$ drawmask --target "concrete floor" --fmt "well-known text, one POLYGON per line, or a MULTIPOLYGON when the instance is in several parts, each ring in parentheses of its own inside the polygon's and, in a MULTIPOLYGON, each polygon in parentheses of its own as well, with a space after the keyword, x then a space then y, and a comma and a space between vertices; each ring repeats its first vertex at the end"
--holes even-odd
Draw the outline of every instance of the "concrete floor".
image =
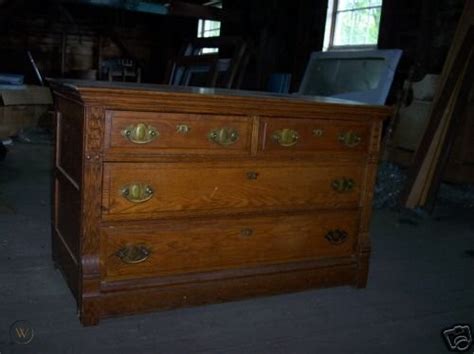
POLYGON ((391 211, 376 211, 372 227, 373 253, 367 289, 362 290, 346 287, 310 291, 263 298, 104 320, 96 327, 82 328, 76 316, 75 303, 60 273, 53 268, 50 255, 50 166, 51 148, 46 145, 15 144, 0 166, 0 353, 61 353, 275 353, 397 353, 448 353, 440 331, 457 323, 466 323, 474 327, 474 213, 472 209, 438 209, 436 218, 422 218, 409 223, 400 223, 398 214, 391 211), (10 339, 9 326, 17 320, 28 320, 36 333, 30 344, 16 344, 10 339))

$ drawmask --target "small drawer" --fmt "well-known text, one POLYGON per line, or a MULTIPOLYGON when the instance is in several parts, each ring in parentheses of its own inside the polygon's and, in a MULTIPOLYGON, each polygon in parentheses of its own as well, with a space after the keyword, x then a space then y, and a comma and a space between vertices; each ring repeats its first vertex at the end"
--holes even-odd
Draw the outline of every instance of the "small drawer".
POLYGON ((357 123, 333 120, 301 119, 267 118, 262 118, 260 125, 260 151, 265 154, 306 153, 327 151, 342 152, 366 152, 368 148, 370 127, 370 123, 357 123))
POLYGON ((350 256, 353 252, 358 228, 358 211, 341 211, 339 212, 319 212, 315 214, 293 215, 230 219, 204 220, 189 222, 182 220, 174 223, 160 224, 145 223, 141 226, 107 227, 102 229, 102 259, 104 263, 104 278, 111 281, 124 279, 200 272, 289 262, 334 257, 350 256))
POLYGON ((332 166, 296 163, 281 165, 277 163, 261 165, 248 163, 246 166, 232 167, 223 163, 154 163, 150 164, 140 163, 106 163, 104 167, 104 180, 103 213, 104 218, 117 218, 140 219, 173 215, 219 213, 259 211, 263 209, 295 209, 345 207, 358 207, 361 185, 363 166, 355 164, 332 166))
POLYGON ((116 152, 170 154, 248 154, 250 149, 252 126, 250 118, 242 116, 229 116, 167 113, 134 112, 126 111, 108 111, 106 115, 106 134, 105 145, 108 153, 116 152))

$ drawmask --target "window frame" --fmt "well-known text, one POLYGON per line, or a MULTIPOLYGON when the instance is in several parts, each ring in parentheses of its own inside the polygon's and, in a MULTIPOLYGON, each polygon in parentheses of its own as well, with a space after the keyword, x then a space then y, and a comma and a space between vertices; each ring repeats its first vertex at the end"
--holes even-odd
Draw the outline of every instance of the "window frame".
MULTIPOLYGON (((333 51, 356 50, 363 50, 378 49, 378 38, 377 43, 373 44, 362 44, 340 45, 334 45, 334 41, 336 26, 337 14, 345 12, 349 12, 360 11, 370 9, 380 8, 382 14, 383 0, 381 2, 381 6, 369 6, 353 9, 349 9, 338 11, 338 6, 339 0, 328 0, 328 12, 331 16, 326 16, 325 32, 329 29, 328 40, 326 44, 326 32, 324 36, 323 51, 333 51), (328 26, 328 20, 330 21, 328 26)), ((379 23, 379 32, 380 30, 380 21, 379 23)))

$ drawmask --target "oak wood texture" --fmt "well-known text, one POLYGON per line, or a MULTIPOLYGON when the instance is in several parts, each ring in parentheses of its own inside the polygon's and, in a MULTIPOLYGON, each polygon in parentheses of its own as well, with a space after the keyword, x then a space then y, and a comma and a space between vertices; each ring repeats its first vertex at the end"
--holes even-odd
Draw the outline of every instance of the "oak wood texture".
POLYGON ((106 281, 133 277, 160 276, 170 274, 181 274, 241 267, 249 267, 267 264, 323 258, 330 256, 350 256, 353 252, 358 220, 357 211, 326 212, 300 215, 286 215, 246 218, 190 221, 186 223, 174 222, 166 224, 149 224, 146 230, 138 224, 133 227, 110 227, 102 229, 103 237, 102 257, 104 261, 103 276, 106 281), (131 265, 123 262, 118 255, 118 251, 131 245, 141 245, 147 248, 150 254, 145 261, 131 265), (333 243, 325 236, 334 231, 345 232, 347 236, 341 242, 333 243))
MULTIPOLYGON (((370 251, 369 228, 372 195, 377 163, 382 119, 389 115, 390 109, 331 99, 277 95, 239 91, 190 88, 166 88, 161 86, 60 81, 52 81, 58 114, 53 245, 53 258, 62 270, 77 300, 82 325, 95 325, 101 318, 122 314, 215 302, 252 296, 302 290, 313 287, 349 284, 359 287, 366 285, 370 251), (123 130, 137 124, 156 129, 160 134, 146 136, 145 143, 132 143, 123 130), (298 131, 297 143, 289 147, 268 139, 268 135, 285 129, 298 131), (238 132, 238 138, 221 145, 208 137, 210 129, 232 128, 238 132), (355 133, 361 140, 352 146, 342 143, 339 136, 347 132, 355 133), (189 129, 177 129, 177 125, 186 125, 189 129)), ((283 142, 292 135, 285 131, 283 142)))
POLYGON ((349 164, 341 166, 321 166, 313 164, 285 164, 279 163, 253 164, 243 167, 214 162, 216 163, 165 163, 157 164, 127 163, 104 163, 103 200, 103 219, 108 220, 118 216, 122 219, 147 218, 151 217, 158 218, 162 215, 189 215, 193 213, 207 214, 221 212, 225 213, 241 211, 253 212, 265 209, 309 209, 332 207, 358 207, 362 169, 360 165, 349 164), (149 200, 138 203, 127 200, 122 193, 124 187, 136 183, 146 184, 153 189, 153 195, 149 200), (336 192, 332 186, 333 181, 341 178, 350 178, 355 181, 352 191, 336 192))
POLYGON ((251 124, 251 118, 244 116, 238 116, 200 115, 140 112, 110 111, 106 113, 106 129, 110 135, 106 136, 105 144, 108 152, 122 151, 131 153, 138 152, 145 152, 149 154, 236 154, 250 155, 251 124), (128 126, 141 123, 153 126, 159 134, 154 140, 148 143, 140 144, 133 143, 123 136, 122 131, 128 126), (234 143, 224 147, 208 138, 209 133, 214 130, 224 128, 235 129, 239 134, 238 140, 234 143), (183 127, 182 131, 178 131, 178 127, 183 127))
POLYGON ((314 151, 316 152, 321 151, 347 151, 363 153, 367 152, 370 124, 350 123, 344 122, 313 119, 296 119, 274 118, 263 118, 261 121, 261 135, 260 140, 261 144, 260 149, 264 154, 279 154, 286 153, 291 154, 314 151), (290 146, 282 146, 272 137, 274 133, 285 129, 290 129, 297 133, 299 137, 294 145, 290 146), (339 136, 348 132, 352 132, 358 135, 361 139, 360 143, 353 147, 349 147, 345 145, 339 140, 339 136))

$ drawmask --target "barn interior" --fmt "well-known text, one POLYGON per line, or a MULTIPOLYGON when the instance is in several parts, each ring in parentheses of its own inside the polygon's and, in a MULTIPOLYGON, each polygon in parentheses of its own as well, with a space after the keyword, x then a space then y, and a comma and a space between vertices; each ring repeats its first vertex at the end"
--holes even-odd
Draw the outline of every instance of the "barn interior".
POLYGON ((474 143, 473 84, 474 2, 470 0, 262 0, 170 0, 0 0, 0 251, 0 354, 11 353, 262 353, 380 353, 443 353, 472 349, 474 322, 474 143), (54 162, 57 116, 57 98, 53 92, 55 79, 70 83, 86 82, 104 86, 180 89, 209 88, 224 92, 292 97, 305 96, 327 96, 390 108, 382 126, 370 225, 371 251, 367 285, 363 290, 345 286, 300 291, 219 303, 122 316, 101 321, 99 326, 83 327, 78 319, 75 299, 52 259, 51 222, 54 206, 54 162), (344 86, 354 75, 343 69, 339 77, 325 82, 312 68, 320 60, 334 59, 336 66, 362 55, 362 61, 385 52, 391 61, 376 90, 360 94, 344 86), (26 322, 30 340, 18 338, 18 321, 26 322))

